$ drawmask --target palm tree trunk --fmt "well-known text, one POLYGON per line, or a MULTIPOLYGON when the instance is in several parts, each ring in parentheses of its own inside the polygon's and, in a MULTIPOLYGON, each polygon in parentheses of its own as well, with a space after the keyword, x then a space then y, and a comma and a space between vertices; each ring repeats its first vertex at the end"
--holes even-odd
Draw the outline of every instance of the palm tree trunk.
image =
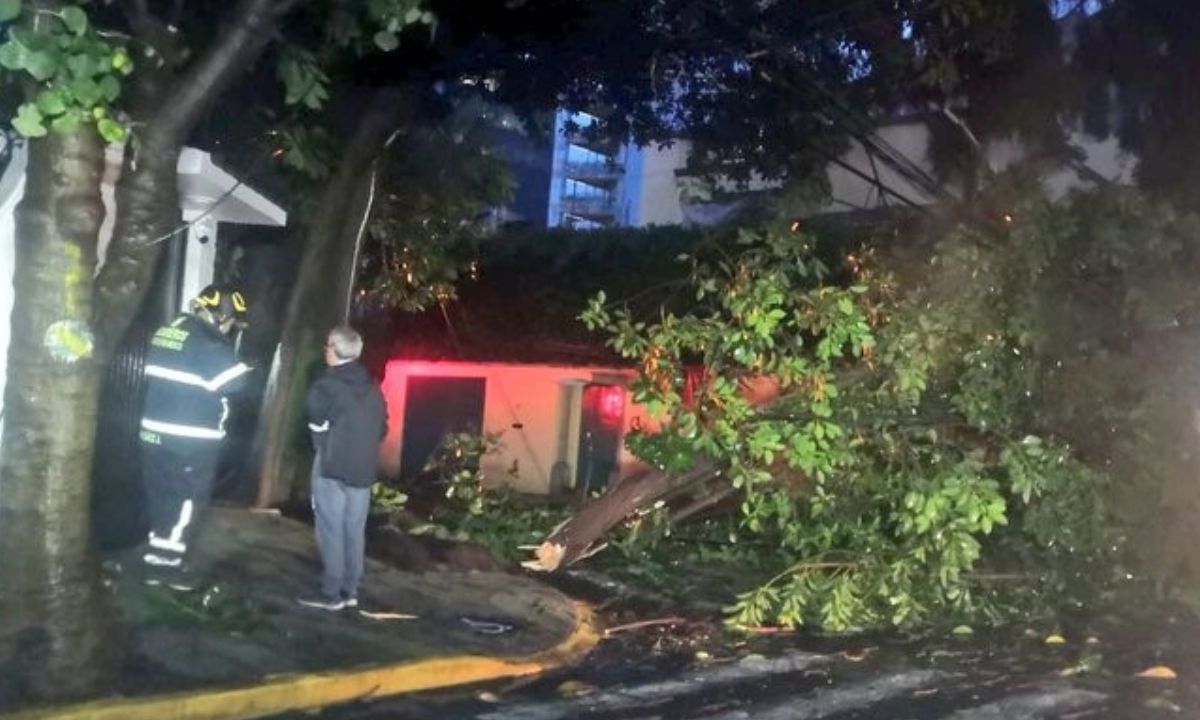
POLYGON ((9 696, 0 695, 0 703, 82 696, 101 688, 106 671, 115 665, 104 656, 110 647, 105 595, 90 542, 90 481, 99 384, 90 323, 97 239, 104 212, 99 193, 105 147, 93 128, 86 126, 72 135, 55 135, 30 142, 25 194, 16 211, 16 270, 0 458, 0 664, 9 696))

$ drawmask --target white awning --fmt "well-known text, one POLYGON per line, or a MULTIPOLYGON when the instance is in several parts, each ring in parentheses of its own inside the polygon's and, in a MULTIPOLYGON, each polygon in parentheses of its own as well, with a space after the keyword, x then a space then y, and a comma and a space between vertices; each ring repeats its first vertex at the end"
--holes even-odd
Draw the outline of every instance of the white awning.
POLYGON ((180 195, 180 206, 185 217, 205 214, 217 222, 281 227, 287 224, 287 212, 242 181, 237 179, 214 163, 209 153, 188 147, 183 149, 178 162, 178 184, 180 195))

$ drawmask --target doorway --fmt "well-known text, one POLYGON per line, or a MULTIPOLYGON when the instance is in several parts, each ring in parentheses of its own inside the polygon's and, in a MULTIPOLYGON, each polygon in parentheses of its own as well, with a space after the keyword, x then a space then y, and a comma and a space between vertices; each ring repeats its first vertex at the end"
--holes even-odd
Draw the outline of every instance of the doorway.
POLYGON ((408 377, 407 383, 401 455, 401 478, 414 480, 423 473, 424 466, 446 435, 465 432, 478 433, 482 432, 486 382, 484 378, 442 377, 408 377))
POLYGON ((618 458, 621 444, 625 405, 625 388, 618 385, 589 384, 584 387, 582 395, 579 446, 577 464, 576 487, 587 493, 604 490, 615 476, 619 468, 618 458))

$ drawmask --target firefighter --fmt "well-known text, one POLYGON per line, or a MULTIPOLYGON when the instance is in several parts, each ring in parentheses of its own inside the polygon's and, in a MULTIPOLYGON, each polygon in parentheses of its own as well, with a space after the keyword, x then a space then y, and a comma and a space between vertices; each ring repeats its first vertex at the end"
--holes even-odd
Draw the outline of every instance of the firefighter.
POLYGON ((239 362, 229 333, 245 326, 247 303, 238 289, 210 284, 191 303, 191 310, 155 332, 148 345, 145 368, 146 390, 140 433, 143 480, 147 496, 150 525, 148 544, 142 559, 147 567, 147 582, 154 584, 163 581, 175 589, 187 589, 184 561, 201 515, 210 500, 229 408, 228 396, 241 390, 250 368, 239 362))

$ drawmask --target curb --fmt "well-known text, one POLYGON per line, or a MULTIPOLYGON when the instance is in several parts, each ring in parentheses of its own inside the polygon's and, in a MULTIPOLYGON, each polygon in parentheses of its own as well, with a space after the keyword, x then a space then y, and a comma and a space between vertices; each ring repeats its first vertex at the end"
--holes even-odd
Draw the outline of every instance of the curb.
POLYGON ((548 650, 528 656, 515 657, 464 655, 406 662, 387 666, 270 678, 254 685, 133 698, 109 699, 68 706, 41 708, 0 716, 0 720, 160 720, 166 718, 182 720, 243 720, 292 711, 312 710, 337 704, 540 673, 582 658, 600 641, 600 635, 591 606, 575 600, 575 626, 563 641, 548 650))

